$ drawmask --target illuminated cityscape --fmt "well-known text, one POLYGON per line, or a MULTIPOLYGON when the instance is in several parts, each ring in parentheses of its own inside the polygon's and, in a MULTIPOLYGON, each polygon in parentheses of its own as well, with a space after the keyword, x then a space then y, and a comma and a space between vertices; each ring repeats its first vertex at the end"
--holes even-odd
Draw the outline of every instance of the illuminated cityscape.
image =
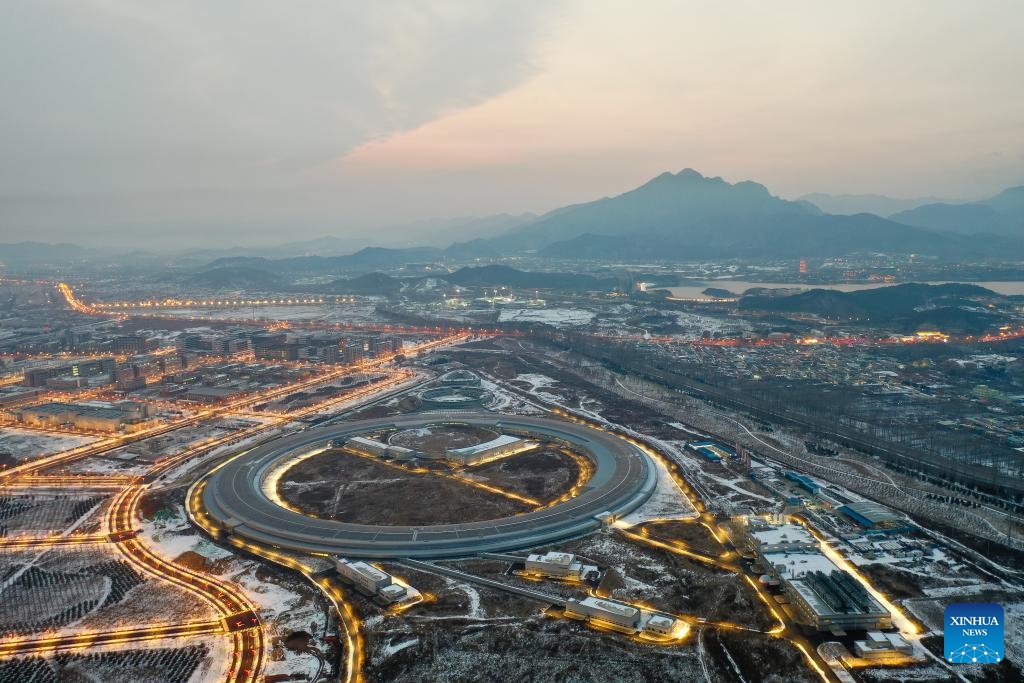
POLYGON ((74 2, 0 5, 4 106, 0 168, 0 683, 403 683, 693 681, 707 683, 1009 683, 1024 680, 1024 95, 1024 10, 1016 3, 627 3, 623 2, 315 4, 74 2))

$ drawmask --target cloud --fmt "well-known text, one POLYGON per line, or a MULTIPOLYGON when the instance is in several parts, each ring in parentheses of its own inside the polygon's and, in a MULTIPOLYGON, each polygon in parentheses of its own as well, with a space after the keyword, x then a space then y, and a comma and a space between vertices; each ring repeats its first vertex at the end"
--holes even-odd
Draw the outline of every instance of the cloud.
POLYGON ((303 186, 319 165, 367 141, 423 124, 437 116, 483 101, 522 81, 533 72, 531 52, 550 14, 550 4, 497 0, 484 3, 377 0, 367 3, 214 2, 190 0, 169 3, 128 0, 94 0, 76 3, 11 2, 0 7, 0 90, 5 104, 0 109, 0 182, 4 195, 23 199, 55 195, 66 197, 303 186))

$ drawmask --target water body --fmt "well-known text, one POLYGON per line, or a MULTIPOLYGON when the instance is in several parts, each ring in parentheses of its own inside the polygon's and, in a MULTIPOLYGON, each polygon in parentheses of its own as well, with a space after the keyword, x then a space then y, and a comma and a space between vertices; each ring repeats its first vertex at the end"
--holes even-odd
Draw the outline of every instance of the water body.
MULTIPOLYGON (((848 283, 825 284, 789 283, 755 282, 734 280, 709 280, 696 284, 666 288, 673 296, 683 298, 703 298, 708 296, 702 292, 708 287, 724 289, 739 294, 751 288, 790 288, 806 290, 811 289, 827 289, 848 292, 873 289, 901 283, 862 283, 858 284, 848 283)), ((960 284, 974 284, 1005 295, 1024 295, 1024 281, 994 281, 992 282, 968 282, 960 284)), ((950 283, 950 281, 928 282, 933 285, 950 283)))

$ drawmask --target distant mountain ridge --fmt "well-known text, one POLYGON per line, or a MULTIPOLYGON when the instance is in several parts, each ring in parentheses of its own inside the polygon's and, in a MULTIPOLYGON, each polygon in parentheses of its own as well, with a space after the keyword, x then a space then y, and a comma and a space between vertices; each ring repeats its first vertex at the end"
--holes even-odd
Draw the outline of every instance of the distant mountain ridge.
POLYGON ((902 223, 919 227, 965 234, 988 233, 998 235, 1024 237, 1024 185, 1007 189, 992 198, 976 202, 962 203, 938 203, 928 204, 895 214, 891 218, 902 223))
POLYGON ((887 218, 898 212, 910 210, 928 204, 939 203, 945 201, 936 197, 910 198, 896 198, 875 194, 844 194, 812 193, 799 197, 799 200, 810 202, 826 213, 838 215, 853 215, 861 213, 870 213, 887 218))
POLYGON ((556 210, 503 236, 486 241, 486 246, 503 252, 530 251, 557 258, 586 258, 598 260, 676 260, 686 258, 837 256, 857 252, 922 253, 938 256, 979 256, 1024 253, 1024 246, 1009 240, 967 240, 961 236, 910 226, 871 214, 841 215, 826 214, 809 202, 784 200, 771 194, 763 185, 749 181, 731 184, 718 177, 706 177, 690 168, 676 174, 664 173, 637 188, 617 196, 556 210))
POLYGON ((739 310, 790 313, 809 313, 836 320, 870 320, 874 323, 891 324, 903 332, 914 332, 920 330, 940 330, 950 332, 978 333, 986 331, 1002 322, 1002 316, 989 311, 984 304, 991 301, 1001 301, 1007 298, 986 288, 969 284, 949 284, 935 285, 916 283, 909 283, 874 289, 846 292, 829 289, 814 289, 796 294, 779 296, 769 292, 755 291, 740 298, 739 310))

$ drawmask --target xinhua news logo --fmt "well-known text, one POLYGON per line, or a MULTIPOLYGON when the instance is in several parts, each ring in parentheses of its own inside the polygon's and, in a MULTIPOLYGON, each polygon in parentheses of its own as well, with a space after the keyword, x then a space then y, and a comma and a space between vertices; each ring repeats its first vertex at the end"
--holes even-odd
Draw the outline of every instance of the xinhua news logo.
POLYGON ((1001 605, 994 603, 955 603, 945 607, 944 618, 944 642, 945 656, 948 662, 973 664, 996 663, 1000 662, 1004 655, 1004 610, 1001 605))

